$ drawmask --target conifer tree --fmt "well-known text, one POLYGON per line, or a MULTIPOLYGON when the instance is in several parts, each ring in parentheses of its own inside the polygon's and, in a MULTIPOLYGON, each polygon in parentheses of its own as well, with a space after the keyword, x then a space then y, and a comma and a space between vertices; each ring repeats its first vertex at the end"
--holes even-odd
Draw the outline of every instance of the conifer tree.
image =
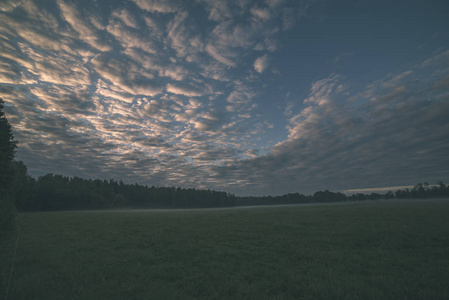
POLYGON ((7 276, 11 261, 13 247, 15 228, 16 230, 15 215, 15 211, 14 202, 12 196, 12 188, 14 176, 14 171, 12 163, 14 156, 17 142, 14 139, 11 128, 3 112, 4 104, 3 100, 0 97, 0 291, 5 290, 8 276, 7 276))
POLYGON ((14 139, 11 127, 8 121, 5 116, 3 109, 4 109, 4 104, 3 99, 0 98, 0 195, 6 195, 11 186, 13 178, 13 174, 12 161, 14 157, 17 143, 14 139))

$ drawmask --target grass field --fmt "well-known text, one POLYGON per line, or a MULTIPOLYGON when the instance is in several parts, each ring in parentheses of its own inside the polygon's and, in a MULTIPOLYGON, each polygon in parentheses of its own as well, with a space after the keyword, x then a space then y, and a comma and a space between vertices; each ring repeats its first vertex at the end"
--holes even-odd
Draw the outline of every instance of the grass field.
POLYGON ((449 200, 414 200, 410 201, 384 201, 325 205, 228 209, 222 210, 112 212, 64 212, 19 214, 18 222, 21 228, 20 240, 8 299, 425 299, 449 299, 449 200))

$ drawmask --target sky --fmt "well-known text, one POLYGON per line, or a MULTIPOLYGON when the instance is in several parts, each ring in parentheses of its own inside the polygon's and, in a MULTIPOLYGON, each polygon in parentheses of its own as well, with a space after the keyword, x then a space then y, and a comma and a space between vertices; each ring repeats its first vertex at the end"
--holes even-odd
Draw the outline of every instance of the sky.
POLYGON ((408 1, 318 0, 242 0, 226 1, 204 0, 130 0, 126 1, 2 0, 0 4, 0 96, 5 102, 6 115, 19 142, 16 157, 27 165, 29 173, 36 177, 50 173, 87 178, 113 179, 152 186, 170 186, 225 191, 239 196, 279 195, 298 192, 308 194, 319 190, 346 191, 382 191, 426 181, 449 183, 449 4, 447 0, 408 1))

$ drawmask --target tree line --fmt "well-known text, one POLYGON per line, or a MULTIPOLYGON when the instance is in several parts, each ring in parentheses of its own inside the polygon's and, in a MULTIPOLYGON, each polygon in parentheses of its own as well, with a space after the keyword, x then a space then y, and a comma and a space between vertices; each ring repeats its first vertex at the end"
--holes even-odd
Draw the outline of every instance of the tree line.
POLYGON ((69 177, 60 175, 48 174, 35 179, 26 173, 26 166, 21 162, 15 162, 15 169, 21 172, 16 175, 17 190, 15 195, 16 206, 19 211, 44 211, 100 209, 145 208, 189 208, 234 206, 233 196, 227 193, 208 190, 200 190, 192 188, 160 187, 132 184, 126 184, 122 181, 113 180, 87 179, 76 177, 69 177))
POLYGON ((383 194, 377 193, 365 194, 359 193, 348 196, 340 192, 318 191, 311 195, 306 195, 299 193, 291 193, 280 196, 240 197, 230 193, 210 190, 204 190, 192 188, 168 187, 161 187, 133 184, 127 184, 122 181, 93 179, 88 179, 51 174, 41 176, 36 179, 27 174, 27 168, 23 162, 12 161, 14 173, 13 180, 13 193, 17 210, 22 211, 48 211, 102 209, 145 208, 205 208, 262 205, 273 205, 334 202, 374 200, 383 199, 428 198, 449 197, 449 187, 442 182, 432 186, 428 182, 416 184, 413 188, 387 192, 383 194))

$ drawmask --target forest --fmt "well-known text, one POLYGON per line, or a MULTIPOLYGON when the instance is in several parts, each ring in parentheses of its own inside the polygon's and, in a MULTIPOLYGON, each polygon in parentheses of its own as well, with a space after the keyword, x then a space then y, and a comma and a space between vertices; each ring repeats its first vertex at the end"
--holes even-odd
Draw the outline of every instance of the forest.
POLYGON ((191 188, 149 186, 136 184, 127 184, 122 181, 113 180, 87 179, 51 174, 41 176, 36 179, 28 175, 26 165, 20 161, 13 161, 14 178, 13 183, 13 193, 16 207, 18 211, 48 211, 71 210, 111 209, 170 208, 205 208, 262 205, 272 205, 333 202, 387 199, 404 199, 449 197, 449 187, 442 182, 432 186, 428 182, 416 184, 413 188, 388 192, 384 194, 377 193, 365 194, 360 193, 347 196, 341 192, 321 191, 316 192, 312 195, 306 195, 299 193, 292 193, 280 196, 246 197, 240 197, 224 192, 191 188))

